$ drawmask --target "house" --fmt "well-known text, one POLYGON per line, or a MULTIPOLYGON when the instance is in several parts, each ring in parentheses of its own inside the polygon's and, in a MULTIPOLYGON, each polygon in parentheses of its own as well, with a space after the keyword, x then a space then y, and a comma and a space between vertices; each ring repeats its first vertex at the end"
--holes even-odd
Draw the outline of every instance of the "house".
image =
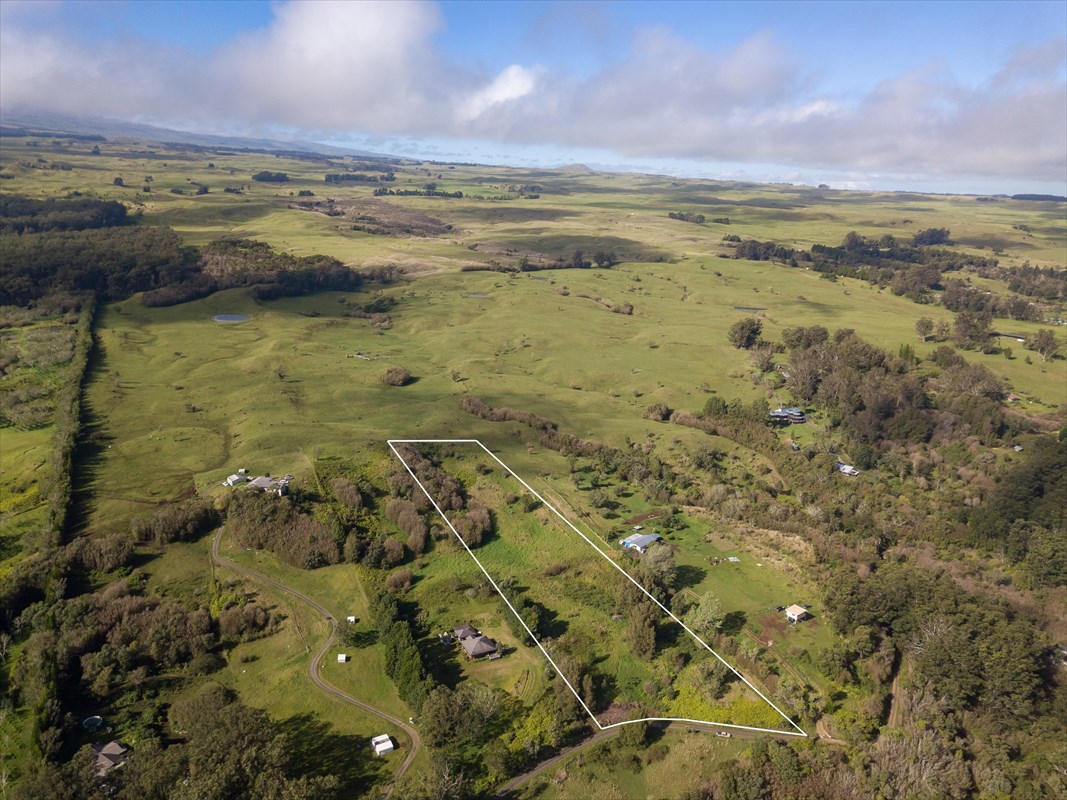
POLYGON ((248 479, 243 474, 235 473, 227 477, 223 482, 223 486, 236 486, 245 483, 248 479))
POLYGON ((662 537, 654 533, 649 534, 634 534, 624 539, 620 540, 620 544, 626 549, 631 549, 643 554, 647 551, 648 547, 655 542, 662 540, 662 537))
POLYGON ((377 756, 397 749, 390 736, 386 734, 382 734, 371 739, 371 746, 377 756))
POLYGON ((122 766, 124 762, 123 756, 128 750, 116 741, 112 741, 102 745, 98 744, 93 745, 92 748, 97 757, 95 768, 96 775, 100 777, 104 776, 107 772, 114 768, 122 766))
POLYGON ((846 475, 851 476, 856 476, 860 474, 858 469, 853 466, 841 463, 837 463, 837 470, 846 475))
POLYGON ((272 478, 269 476, 263 476, 257 477, 249 482, 248 488, 266 492, 282 496, 288 493, 288 486, 294 476, 287 475, 282 478, 272 478))
POLYGON ((476 629, 469 625, 463 625, 452 629, 454 630, 452 632, 455 639, 462 641, 469 638, 474 638, 480 636, 480 632, 476 629))
POLYGON ((769 417, 776 422, 782 422, 786 424, 806 422, 806 417, 802 409, 795 407, 783 407, 769 412, 769 417))
POLYGON ((497 653, 497 643, 493 640, 483 635, 479 635, 475 637, 469 637, 461 641, 461 645, 466 653, 469 660, 473 660, 485 656, 491 656, 497 653))
POLYGON ((788 621, 794 623, 800 622, 809 616, 807 610, 801 606, 796 604, 794 604, 785 609, 785 614, 788 621))

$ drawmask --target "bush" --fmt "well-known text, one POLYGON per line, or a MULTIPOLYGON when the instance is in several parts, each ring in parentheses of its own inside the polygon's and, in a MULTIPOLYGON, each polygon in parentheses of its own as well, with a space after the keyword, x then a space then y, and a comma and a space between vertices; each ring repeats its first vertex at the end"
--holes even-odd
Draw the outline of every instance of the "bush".
POLYGON ((341 477, 336 477, 331 482, 331 487, 335 497, 339 503, 349 508, 360 509, 363 504, 363 498, 357 486, 350 481, 341 477))
POLYGON ((412 585, 413 574, 411 568, 404 568, 393 571, 386 579, 386 586, 390 591, 407 590, 412 585))
POLYGON ((410 382, 412 378, 410 371, 403 367, 397 366, 388 368, 382 375, 380 379, 384 384, 392 386, 404 386, 410 382))

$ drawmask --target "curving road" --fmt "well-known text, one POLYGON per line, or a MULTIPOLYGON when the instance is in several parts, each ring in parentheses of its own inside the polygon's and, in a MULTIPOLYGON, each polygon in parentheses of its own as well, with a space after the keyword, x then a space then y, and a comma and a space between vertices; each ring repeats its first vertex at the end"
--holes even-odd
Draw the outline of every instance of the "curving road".
POLYGON ((388 787, 386 796, 391 793, 395 784, 408 768, 416 756, 421 745, 421 739, 417 730, 401 720, 387 713, 354 698, 325 681, 319 674, 319 667, 323 658, 337 638, 337 620, 328 610, 311 598, 294 588, 272 579, 267 576, 241 566, 232 561, 221 556, 219 550, 223 528, 220 528, 213 540, 211 553, 212 559, 216 564, 270 585, 301 600, 323 615, 330 625, 331 630, 330 635, 314 655, 308 665, 308 674, 314 684, 324 691, 342 701, 358 707, 383 719, 402 729, 411 739, 411 748, 396 772, 388 787))

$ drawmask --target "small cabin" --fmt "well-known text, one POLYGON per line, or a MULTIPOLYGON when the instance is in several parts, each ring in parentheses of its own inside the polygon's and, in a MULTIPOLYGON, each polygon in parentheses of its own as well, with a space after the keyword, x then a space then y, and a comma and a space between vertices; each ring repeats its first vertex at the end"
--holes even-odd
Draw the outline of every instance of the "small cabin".
POLYGON ((348 657, 346 653, 339 653, 337 657, 338 663, 347 663, 348 657))
POLYGON ((384 734, 371 738, 371 744, 372 748, 377 756, 381 756, 385 753, 395 750, 396 746, 389 735, 384 734))
POLYGON ((785 614, 788 621, 795 624, 805 619, 809 616, 807 610, 803 607, 797 604, 794 604, 785 609, 785 614))

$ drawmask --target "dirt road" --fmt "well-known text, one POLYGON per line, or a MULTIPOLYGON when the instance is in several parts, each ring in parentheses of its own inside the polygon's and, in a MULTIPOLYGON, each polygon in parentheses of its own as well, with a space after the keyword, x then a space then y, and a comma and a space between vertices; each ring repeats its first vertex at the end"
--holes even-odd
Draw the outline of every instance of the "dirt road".
POLYGON ((336 640, 337 634, 337 620, 329 611, 311 598, 294 588, 279 582, 259 573, 241 566, 221 556, 219 550, 223 530, 221 527, 213 540, 211 553, 214 563, 251 578, 267 583, 297 598, 310 606, 325 617, 330 626, 330 635, 314 655, 308 665, 308 674, 314 684, 337 699, 358 707, 383 719, 402 729, 411 739, 411 748, 397 770, 388 788, 389 794, 398 779, 404 774, 416 756, 421 745, 421 740, 417 730, 401 720, 383 711, 354 698, 331 685, 320 676, 319 669, 322 659, 336 640))

